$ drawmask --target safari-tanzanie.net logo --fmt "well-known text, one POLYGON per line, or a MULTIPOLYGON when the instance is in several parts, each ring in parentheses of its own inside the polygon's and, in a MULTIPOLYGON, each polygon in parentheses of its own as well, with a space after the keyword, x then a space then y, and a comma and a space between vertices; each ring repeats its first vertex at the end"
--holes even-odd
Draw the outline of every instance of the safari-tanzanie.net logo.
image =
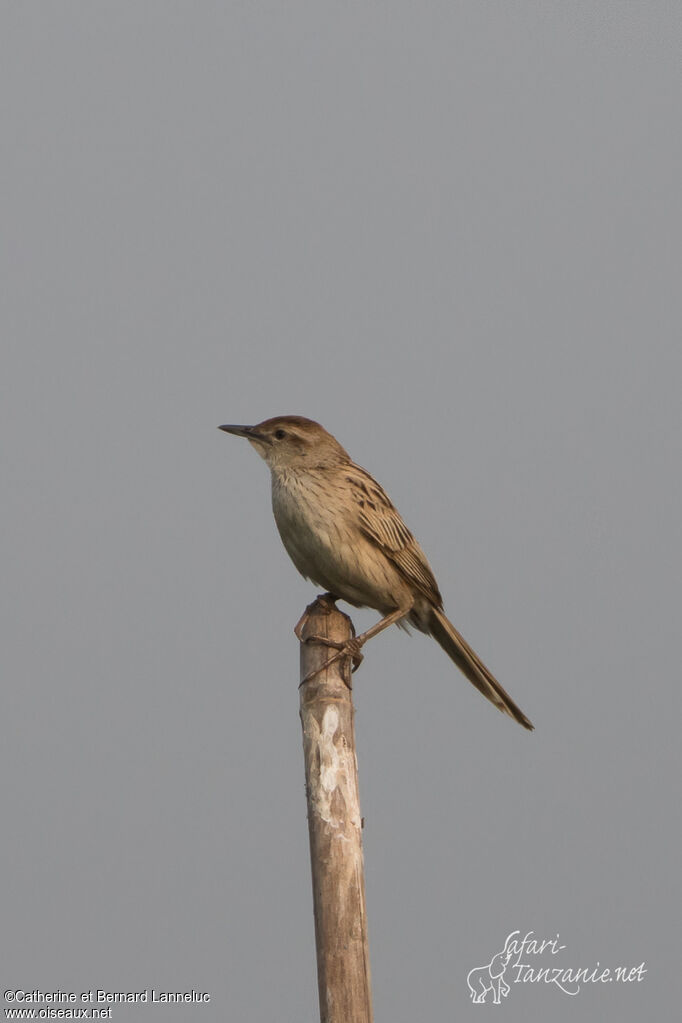
POLYGON ((471 969, 466 978, 472 1002, 480 1004, 489 999, 493 1004, 499 1004, 510 994, 513 985, 551 985, 564 994, 574 996, 580 993, 584 984, 640 983, 647 971, 643 962, 638 966, 603 967, 598 961, 594 966, 576 967, 565 965, 561 954, 568 946, 559 943, 559 935, 552 939, 537 938, 533 931, 528 931, 522 939, 518 929, 508 935, 501 950, 495 953, 487 964, 471 969))

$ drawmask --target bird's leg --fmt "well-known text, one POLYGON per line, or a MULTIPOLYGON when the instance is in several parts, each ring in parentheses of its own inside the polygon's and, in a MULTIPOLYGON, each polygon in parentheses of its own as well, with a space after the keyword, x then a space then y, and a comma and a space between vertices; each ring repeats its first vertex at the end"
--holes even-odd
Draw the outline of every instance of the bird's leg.
MULTIPOLYGON (((309 617, 311 605, 307 607, 294 628, 295 635, 301 643, 315 642, 343 651, 345 644, 335 641, 323 636, 313 634, 303 637, 303 630, 309 617)), ((335 609, 337 597, 329 591, 318 597, 316 602, 328 605, 330 611, 335 609)), ((329 664, 339 659, 344 654, 340 652, 327 662, 318 668, 308 673, 299 685, 301 686, 329 664)), ((354 634, 354 627, 351 621, 350 625, 354 634)), ((362 657, 358 650, 357 654, 361 661, 362 657)))
POLYGON ((349 644, 357 644, 359 649, 370 639, 391 625, 399 621, 408 615, 412 609, 412 603, 409 606, 400 608, 386 616, 368 630, 352 640, 348 641, 349 644))
POLYGON ((345 641, 341 643, 322 637, 315 636, 307 637, 307 641, 312 640, 334 648, 339 651, 320 667, 308 673, 299 685, 303 685, 318 673, 343 657, 351 656, 353 664, 352 671, 356 671, 363 659, 362 648, 367 641, 407 615, 411 609, 411 606, 406 608, 400 608, 386 616, 365 632, 358 636, 345 641))

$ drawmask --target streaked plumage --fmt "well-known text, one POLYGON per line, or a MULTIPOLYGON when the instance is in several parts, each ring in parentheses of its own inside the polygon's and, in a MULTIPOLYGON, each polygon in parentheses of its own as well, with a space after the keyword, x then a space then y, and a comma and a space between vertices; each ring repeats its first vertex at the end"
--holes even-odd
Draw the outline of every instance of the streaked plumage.
POLYGON ((284 545, 299 572, 335 596, 357 606, 373 607, 383 615, 383 620, 358 639, 361 643, 384 628, 384 617, 403 625, 408 621, 421 631, 433 636, 473 684, 500 709, 530 730, 534 727, 447 618, 436 580, 424 553, 382 487, 367 471, 354 463, 341 444, 319 424, 297 415, 271 418, 253 427, 223 426, 222 430, 246 437, 271 468, 273 513, 284 545))

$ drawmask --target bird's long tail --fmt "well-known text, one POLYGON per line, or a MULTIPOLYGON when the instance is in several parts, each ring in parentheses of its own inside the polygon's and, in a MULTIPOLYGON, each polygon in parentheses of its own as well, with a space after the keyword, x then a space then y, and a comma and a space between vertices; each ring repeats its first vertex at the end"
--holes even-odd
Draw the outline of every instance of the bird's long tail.
POLYGON ((429 631, 449 656, 478 690, 503 712, 509 715, 528 730, 533 730, 534 726, 515 703, 440 609, 432 607, 429 624, 429 631))

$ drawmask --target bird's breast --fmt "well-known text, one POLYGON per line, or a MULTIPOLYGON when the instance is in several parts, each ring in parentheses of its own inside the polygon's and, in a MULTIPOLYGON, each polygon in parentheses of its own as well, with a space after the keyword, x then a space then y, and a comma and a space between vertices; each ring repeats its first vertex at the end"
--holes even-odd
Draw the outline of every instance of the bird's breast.
POLYGON ((272 473, 272 503, 275 520, 283 543, 294 564, 301 574, 353 604, 378 608, 393 605, 393 596, 404 584, 392 563, 373 545, 368 542, 359 526, 357 506, 343 490, 344 475, 311 472, 303 473, 272 473))
POLYGON ((342 526, 343 510, 334 499, 333 487, 319 474, 308 473, 304 474, 280 473, 272 477, 272 503, 275 520, 284 545, 299 571, 316 581, 315 569, 321 569, 328 561, 338 559, 349 535, 348 525, 342 526))

